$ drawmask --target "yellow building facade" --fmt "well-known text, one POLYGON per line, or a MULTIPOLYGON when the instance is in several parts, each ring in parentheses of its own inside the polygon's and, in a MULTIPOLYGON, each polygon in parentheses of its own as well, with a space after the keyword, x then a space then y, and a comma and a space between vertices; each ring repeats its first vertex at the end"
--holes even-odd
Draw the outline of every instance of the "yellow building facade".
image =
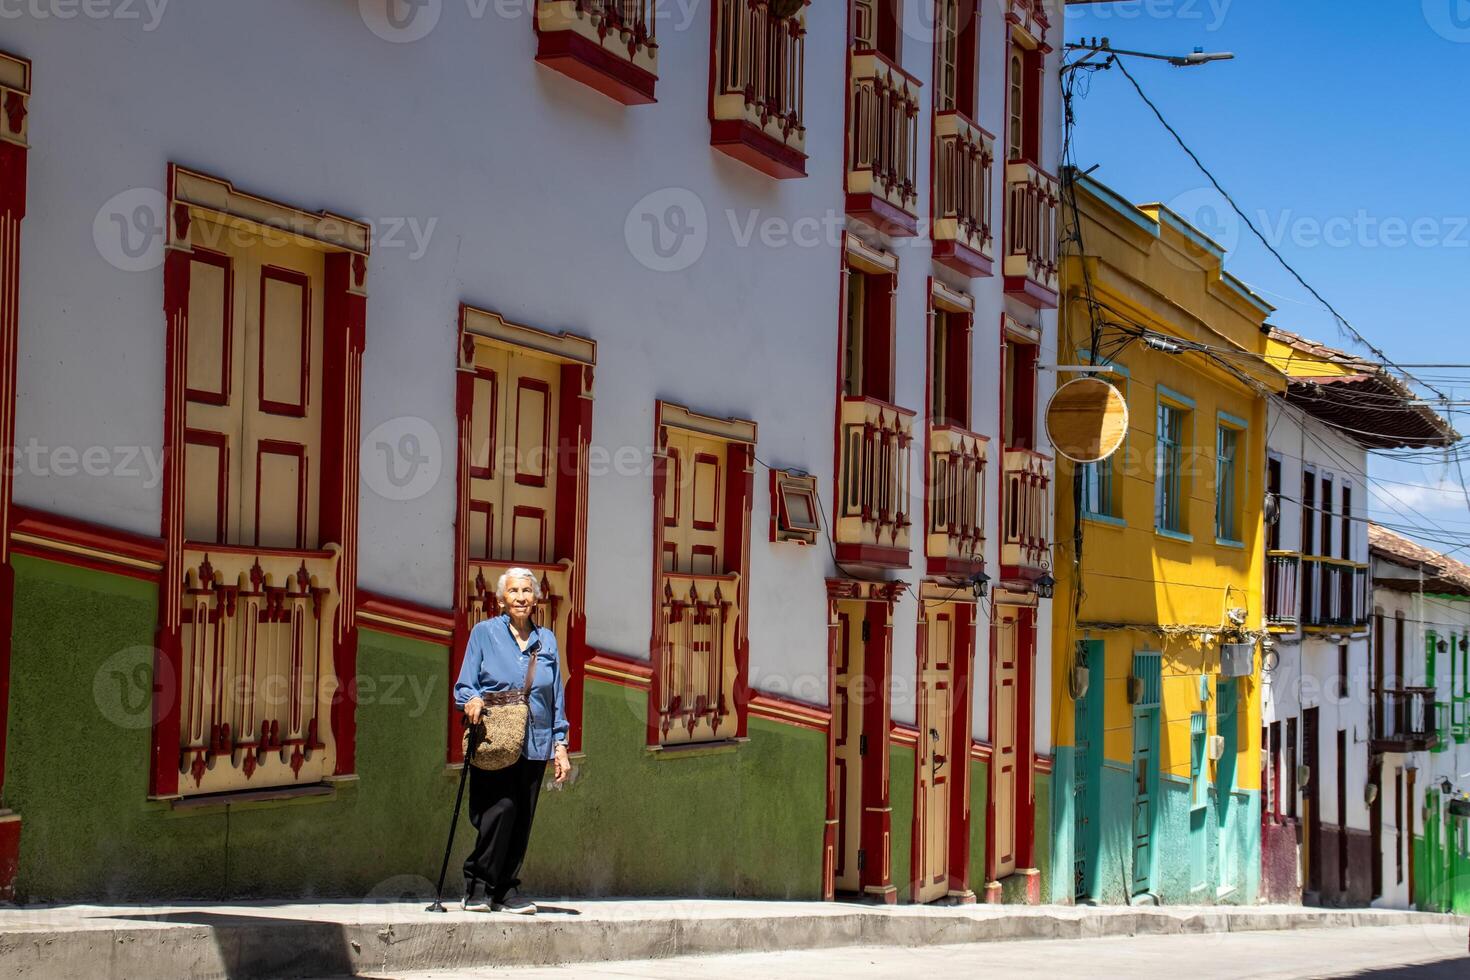
POLYGON ((1053 729, 1056 758, 1053 834, 1054 902, 1255 902, 1259 882, 1260 750, 1264 475, 1267 397, 1284 386, 1282 376, 1265 362, 1268 304, 1223 270, 1224 250, 1162 205, 1135 206, 1083 176, 1074 185, 1082 249, 1072 248, 1063 266, 1064 301, 1057 359, 1115 384, 1126 400, 1130 416, 1124 445, 1104 462, 1083 465, 1057 458, 1053 729))

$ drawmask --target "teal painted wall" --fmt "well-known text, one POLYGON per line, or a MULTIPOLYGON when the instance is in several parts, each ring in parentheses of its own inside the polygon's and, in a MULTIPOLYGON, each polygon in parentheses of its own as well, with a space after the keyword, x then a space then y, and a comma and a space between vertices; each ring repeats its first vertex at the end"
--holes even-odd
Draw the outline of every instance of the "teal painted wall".
MULTIPOLYGON (((359 645, 358 779, 339 784, 333 797, 183 810, 146 800, 152 651, 157 592, 150 583, 18 556, 5 805, 22 815, 19 899, 132 901, 168 898, 396 896, 437 876, 459 773, 444 766, 446 649, 364 630, 359 645)), ((646 694, 590 679, 586 686, 584 743, 588 751, 573 785, 543 794, 524 880, 534 894, 693 894, 815 898, 820 892, 826 734, 752 718, 749 742, 726 754, 658 760, 643 749, 646 694)), ((907 868, 909 803, 905 797, 893 837, 907 868)), ((912 780, 911 754, 895 761, 894 780, 912 780)), ((461 817, 455 865, 470 844, 469 824, 461 817)), ((451 869, 450 893, 459 888, 451 869)))
MULTIPOLYGON (((1050 844, 1047 860, 1054 870, 1050 875, 1048 885, 1042 890, 1043 900, 1055 904, 1071 904, 1075 896, 1075 870, 1076 848, 1080 845, 1076 839, 1075 784, 1076 751, 1070 746, 1057 746, 1053 753, 1053 773, 1050 781, 1054 799, 1051 811, 1050 844)), ((1038 819, 1038 841, 1044 831, 1038 819)))

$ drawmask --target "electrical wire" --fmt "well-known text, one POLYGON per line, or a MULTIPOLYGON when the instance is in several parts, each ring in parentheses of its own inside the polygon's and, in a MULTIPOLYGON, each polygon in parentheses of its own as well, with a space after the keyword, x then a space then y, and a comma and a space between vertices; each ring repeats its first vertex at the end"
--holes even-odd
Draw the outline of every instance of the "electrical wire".
MULTIPOLYGON (((1174 140, 1232 209, 1288 273, 1320 303, 1337 321, 1346 333, 1373 353, 1381 362, 1396 368, 1406 379, 1415 380, 1409 372, 1392 361, 1388 356, 1361 333, 1314 287, 1293 267, 1262 232, 1177 132, 1168 122, 1159 109, 1128 70, 1121 59, 1113 58, 1112 62, 1130 83, 1140 98, 1174 140)), ((1444 394, 1428 385, 1424 386, 1439 396, 1444 394)))

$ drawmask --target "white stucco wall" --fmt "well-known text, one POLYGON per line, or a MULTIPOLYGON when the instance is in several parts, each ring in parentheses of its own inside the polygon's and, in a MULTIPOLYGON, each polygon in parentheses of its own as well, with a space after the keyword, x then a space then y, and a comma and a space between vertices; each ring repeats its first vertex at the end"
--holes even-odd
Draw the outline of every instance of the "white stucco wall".
MULTIPOLYGON (((17 502, 145 534, 158 534, 164 357, 161 233, 153 233, 169 161, 229 179, 242 189, 309 210, 327 209, 373 222, 361 427, 438 435, 440 477, 418 498, 392 501, 374 491, 371 468, 385 462, 368 451, 360 502, 360 587, 443 608, 451 604, 454 499, 454 349, 457 308, 465 301, 535 327, 583 333, 599 342, 588 524, 588 641, 620 654, 646 658, 650 631, 651 479, 647 463, 655 398, 759 422, 759 459, 816 473, 830 515, 840 252, 846 49, 843 5, 813 4, 806 53, 807 179, 776 182, 710 148, 707 109, 710 12, 706 2, 671 4, 660 24, 659 103, 630 109, 538 65, 528 6, 442 0, 437 27, 413 43, 389 43, 367 28, 355 1, 167 3, 159 16, 15 20, 0 21, 0 46, 33 59, 29 216, 24 229, 17 443, 39 447, 15 478, 17 502), (699 258, 678 271, 657 271, 639 216, 689 203, 699 258), (811 245, 741 243, 750 222, 778 233, 800 218, 822 232, 811 245), (74 475, 58 447, 107 447, 110 465, 74 475), (129 256, 114 220, 138 215, 129 256)), ((750 571, 751 678, 756 686, 826 702, 825 577, 836 573, 828 549, 769 545, 766 471, 757 469, 750 571)), ((975 297, 973 428, 992 437, 989 563, 997 567, 999 329, 1003 310, 1044 327, 1043 363, 1055 363, 1055 317, 1007 304, 999 276, 967 283, 975 297)), ((897 402, 923 412, 926 279, 935 269, 925 243, 893 243, 899 254, 897 402)), ((1004 19, 997 0, 982 0, 979 123, 1002 132, 1004 19)), ((928 214, 930 15, 911 3, 903 64, 925 83, 920 148, 920 214, 928 214)), ((912 722, 916 601, 906 596, 894 615, 894 720, 912 722)), ((1035 737, 1038 751, 1050 751, 1049 602, 1041 605, 1035 737)), ((1057 52, 1048 61, 1043 158, 1054 163, 1061 145, 1057 52)), ((988 619, 981 617, 974 731, 988 732, 988 619)), ((922 571, 923 534, 914 534, 913 583, 922 571)), ((997 178, 993 214, 999 227, 1003 182, 997 178)), ((1042 372, 1040 408, 1056 379, 1042 372)), ((1060 46, 1060 10, 1051 37, 1060 46)))

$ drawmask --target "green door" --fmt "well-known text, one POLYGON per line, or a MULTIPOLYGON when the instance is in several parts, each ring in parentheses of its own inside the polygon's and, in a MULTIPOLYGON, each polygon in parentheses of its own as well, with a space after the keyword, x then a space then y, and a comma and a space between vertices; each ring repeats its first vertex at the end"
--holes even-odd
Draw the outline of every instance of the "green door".
MULTIPOLYGON (((1234 810, 1232 793, 1235 787, 1236 765, 1238 748, 1237 699, 1236 679, 1216 677, 1216 730, 1223 742, 1222 753, 1216 768, 1216 789, 1217 797, 1219 890, 1223 892, 1239 885, 1238 851, 1231 837, 1234 810)), ((1318 774, 1313 771, 1312 778, 1318 778, 1318 774)))
POLYGON ((1135 709, 1133 724, 1134 732, 1133 775, 1135 792, 1133 807, 1133 876, 1132 891, 1135 896, 1145 894, 1151 891, 1153 864, 1153 844, 1156 809, 1155 789, 1157 764, 1155 759, 1158 721, 1157 709, 1135 709))
POLYGON ((1098 846, 1100 841, 1100 793, 1104 662, 1102 641, 1091 640, 1078 642, 1078 665, 1087 667, 1092 679, 1086 692, 1074 704, 1075 760, 1073 816, 1074 880, 1074 899, 1078 901, 1095 900, 1098 896, 1096 879, 1098 846))

